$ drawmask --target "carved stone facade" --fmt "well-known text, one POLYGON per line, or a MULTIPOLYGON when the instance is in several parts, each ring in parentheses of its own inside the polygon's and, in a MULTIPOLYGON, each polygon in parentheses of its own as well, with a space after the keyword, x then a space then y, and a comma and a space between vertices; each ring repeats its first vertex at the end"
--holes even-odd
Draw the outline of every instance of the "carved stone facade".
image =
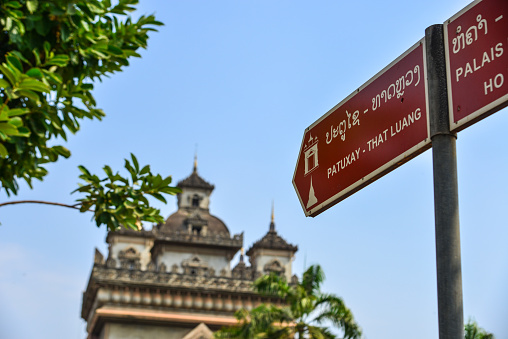
POLYGON ((290 281, 295 281, 296 277, 291 275, 291 261, 298 248, 288 243, 277 234, 272 216, 269 232, 248 250, 250 267, 244 262, 243 247, 243 234, 230 235, 228 228, 220 219, 209 213, 210 195, 215 187, 198 176, 196 162, 191 175, 177 184, 183 191, 178 196, 178 210, 168 218, 164 224, 156 225, 149 231, 143 230, 138 232, 125 229, 109 233, 106 240, 110 247, 107 259, 96 249, 94 264, 83 299, 81 315, 87 323, 88 339, 145 338, 167 338, 171 339, 212 338, 212 332, 224 326, 235 324, 234 312, 242 308, 250 310, 261 303, 281 303, 278 299, 264 297, 252 292, 252 282, 263 274, 274 272, 283 275, 290 281), (231 270, 231 259, 242 249, 239 263, 231 270))

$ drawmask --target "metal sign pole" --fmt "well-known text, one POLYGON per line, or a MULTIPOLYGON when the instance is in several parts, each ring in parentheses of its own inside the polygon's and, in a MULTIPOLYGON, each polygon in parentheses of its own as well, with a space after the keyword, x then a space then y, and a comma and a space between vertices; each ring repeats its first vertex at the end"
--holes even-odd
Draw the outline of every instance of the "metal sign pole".
POLYGON ((456 134, 450 132, 448 113, 446 66, 444 47, 443 25, 434 25, 426 28, 426 37, 428 89, 430 124, 433 158, 435 222, 438 303, 439 339, 463 339, 464 330, 462 288, 460 238, 456 151, 456 134))

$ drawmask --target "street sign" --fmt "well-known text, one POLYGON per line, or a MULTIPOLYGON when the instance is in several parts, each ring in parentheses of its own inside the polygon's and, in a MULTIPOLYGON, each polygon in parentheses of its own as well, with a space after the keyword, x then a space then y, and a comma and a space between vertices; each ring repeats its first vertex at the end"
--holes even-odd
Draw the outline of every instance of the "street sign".
POLYGON ((293 178, 293 183, 306 216, 315 216, 392 170, 406 162, 430 147, 428 113, 426 91, 425 53, 424 38, 375 76, 306 129, 304 135, 293 178))
POLYGON ((473 2, 444 23, 445 51, 447 68, 448 94, 450 117, 450 129, 455 132, 465 128, 470 125, 506 106, 508 102, 508 0, 484 0, 473 2))

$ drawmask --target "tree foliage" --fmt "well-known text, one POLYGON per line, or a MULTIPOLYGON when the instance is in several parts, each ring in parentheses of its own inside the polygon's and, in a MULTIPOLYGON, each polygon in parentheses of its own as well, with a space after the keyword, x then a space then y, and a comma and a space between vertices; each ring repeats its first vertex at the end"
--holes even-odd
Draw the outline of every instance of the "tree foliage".
POLYGON ((141 221, 157 223, 162 223, 164 220, 159 210, 149 205, 148 195, 166 204, 163 194, 173 195, 182 191, 178 188, 169 186, 173 180, 171 176, 164 178, 159 175, 152 174, 149 165, 140 167, 135 156, 131 154, 132 163, 125 158, 125 169, 129 172, 130 178, 121 176, 118 172, 114 173, 108 165, 104 166, 105 178, 101 179, 96 175, 92 174, 83 166, 79 166, 82 173, 79 177, 86 182, 73 192, 85 193, 85 197, 77 200, 81 213, 93 209, 94 217, 97 226, 105 224, 109 230, 115 230, 122 226, 137 230, 141 229, 141 221))
POLYGON ((466 325, 465 326, 464 338, 467 339, 495 339, 494 335, 491 333, 489 333, 482 328, 477 325, 476 321, 470 319, 466 325))
MULTIPOLYGON (((41 180, 48 173, 44 165, 57 161, 60 156, 69 157, 71 152, 63 146, 55 144, 57 139, 67 140, 68 133, 76 133, 80 128, 80 121, 84 119, 102 119, 105 114, 98 106, 92 94, 93 82, 121 70, 128 65, 130 57, 140 57, 137 50, 147 47, 148 32, 161 25, 153 15, 141 16, 136 21, 126 15, 134 10, 138 0, 55 0, 48 1, 30 0, 15 1, 1 1, 0 6, 0 91, 0 184, 7 194, 17 194, 19 189, 18 179, 24 179, 31 188, 33 178, 41 180)), ((128 228, 139 229, 143 221, 159 223, 163 221, 160 211, 149 204, 149 196, 166 203, 164 194, 176 194, 181 190, 170 186, 171 178, 153 174, 148 165, 140 167, 135 156, 131 154, 131 159, 124 162, 129 175, 125 178, 107 166, 103 168, 106 176, 102 178, 89 172, 84 166, 80 166, 81 178, 84 182, 75 192, 85 194, 73 205, 42 201, 13 201, 0 204, 2 206, 19 203, 40 203, 63 206, 93 212, 97 226, 106 225, 109 230, 116 230, 122 225, 128 228)))
POLYGON ((278 338, 282 339, 291 338, 304 338, 327 339, 336 338, 336 335, 324 324, 329 324, 343 331, 343 338, 360 338, 361 330, 354 320, 352 313, 345 305, 342 299, 334 295, 321 292, 321 285, 324 280, 324 273, 319 264, 308 268, 304 273, 301 281, 294 285, 288 284, 285 279, 274 274, 263 276, 254 283, 254 289, 261 294, 279 297, 283 300, 283 306, 267 305, 263 304, 249 311, 243 309, 234 314, 238 320, 238 326, 225 328, 216 333, 216 338, 278 338))
POLYGON ((53 202, 32 200, 12 201, 0 203, 0 207, 16 204, 29 203, 34 203, 61 206, 76 209, 82 212, 94 212, 93 218, 98 227, 104 224, 109 231, 114 231, 122 226, 136 230, 140 230, 143 222, 162 223, 164 220, 159 210, 151 206, 148 198, 152 197, 166 204, 165 194, 172 195, 182 192, 179 188, 170 186, 172 179, 171 175, 164 178, 160 175, 152 173, 149 165, 141 167, 136 157, 131 153, 131 160, 125 159, 125 168, 129 175, 125 177, 115 172, 107 165, 103 167, 106 176, 102 178, 89 172, 84 166, 78 166, 82 174, 78 177, 85 182, 79 184, 79 188, 72 192, 85 194, 82 198, 77 199, 74 205, 53 202))
POLYGON ((18 179, 24 179, 30 187, 33 178, 41 180, 48 173, 44 165, 56 161, 60 156, 69 157, 70 151, 61 145, 54 145, 57 138, 67 139, 68 133, 77 133, 82 119, 101 119, 105 114, 97 105, 92 93, 94 81, 119 71, 129 64, 129 58, 141 56, 137 53, 139 48, 146 48, 149 31, 160 25, 153 15, 142 16, 135 21, 126 15, 135 9, 138 0, 120 0, 113 3, 109 0, 21 0, 17 1, 1 1, 0 6, 0 24, 2 28, 0 39, 0 176, 1 186, 7 194, 17 194, 19 188, 18 179))

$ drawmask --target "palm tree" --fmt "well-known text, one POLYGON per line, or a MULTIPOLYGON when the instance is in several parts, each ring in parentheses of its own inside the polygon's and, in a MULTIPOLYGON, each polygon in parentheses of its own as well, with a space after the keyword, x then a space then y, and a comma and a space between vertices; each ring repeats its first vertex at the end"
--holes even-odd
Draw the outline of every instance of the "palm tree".
POLYGON ((301 281, 296 284, 288 284, 283 277, 273 274, 264 276, 255 281, 254 288, 257 292, 264 295, 277 296, 283 300, 283 306, 267 305, 263 304, 249 311, 241 310, 235 314, 239 323, 234 327, 225 328, 215 334, 215 338, 281 339, 292 338, 329 339, 338 338, 324 324, 329 324, 343 331, 343 338, 352 339, 361 337, 361 330, 354 320, 352 313, 345 305, 342 299, 332 294, 321 293, 320 288, 325 276, 322 269, 318 264, 308 268, 304 273, 301 281))
POLYGON ((464 338, 467 339, 495 339, 493 334, 487 332, 483 329, 479 327, 477 323, 473 320, 472 321, 471 318, 465 326, 465 334, 464 338))

